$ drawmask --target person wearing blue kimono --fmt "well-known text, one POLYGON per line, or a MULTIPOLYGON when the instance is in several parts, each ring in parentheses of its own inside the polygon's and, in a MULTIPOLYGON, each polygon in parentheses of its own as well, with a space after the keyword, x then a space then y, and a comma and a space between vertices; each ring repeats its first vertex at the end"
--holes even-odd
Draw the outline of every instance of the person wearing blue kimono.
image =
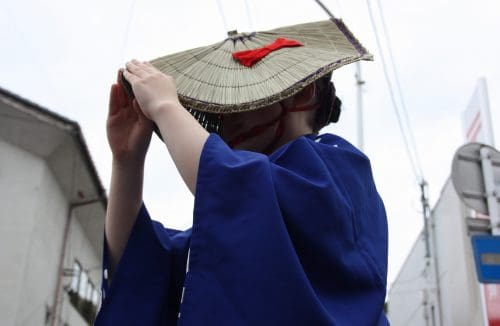
POLYGON ((132 60, 118 74, 117 82, 111 86, 107 131, 113 157, 112 174, 105 225, 102 300, 94 325, 389 325, 383 310, 386 292, 387 262, 387 224, 384 206, 375 186, 369 160, 363 153, 338 135, 318 133, 322 127, 338 119, 340 105, 328 72, 302 86, 297 92, 257 109, 217 115, 219 123, 217 132, 210 132, 182 105, 175 79, 150 63, 132 60), (142 197, 144 162, 154 127, 158 130, 181 176, 194 197, 193 227, 184 231, 169 229, 151 218, 142 197), (130 83, 134 97, 127 96, 123 79, 130 83))

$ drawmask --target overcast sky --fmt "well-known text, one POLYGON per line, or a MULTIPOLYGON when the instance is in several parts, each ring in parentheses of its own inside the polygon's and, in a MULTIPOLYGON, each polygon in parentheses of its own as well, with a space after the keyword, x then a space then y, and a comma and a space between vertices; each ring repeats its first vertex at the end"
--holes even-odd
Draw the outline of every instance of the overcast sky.
MULTIPOLYGON (((242 31, 262 30, 328 18, 313 0, 280 1, 270 0, 229 0, 220 0, 224 20, 215 0, 154 1, 150 0, 67 1, 6 0, 0 2, 0 86, 78 122, 81 126, 103 184, 109 188, 111 158, 106 139, 105 128, 109 88, 119 67, 132 58, 147 60, 171 53, 220 41, 226 37, 226 29, 242 31)), ((453 153, 463 142, 461 115, 473 92, 478 78, 484 76, 488 81, 493 127, 497 127, 500 119, 500 45, 498 41, 500 4, 499 0, 422 0, 418 1, 382 0, 387 26, 424 174, 430 186, 431 204, 436 202, 443 184, 449 176, 453 153)), ((365 151, 371 160, 378 189, 386 203, 389 225, 389 283, 393 280, 422 227, 419 188, 411 168, 384 79, 381 63, 365 0, 324 0, 335 16, 340 16, 364 45, 375 55, 375 62, 362 63, 363 76, 366 82, 364 93, 365 151)), ((154 138, 147 160, 144 199, 153 217, 170 227, 185 229, 192 224, 192 197, 178 175, 162 143, 154 138)), ((340 123, 329 127, 325 131, 336 133, 356 144, 356 93, 353 66, 346 66, 335 72, 333 78, 339 95, 345 104, 340 123)), ((496 131, 496 145, 500 137, 496 131)), ((377 19, 378 29, 383 29, 377 19)), ((372 1, 376 13, 376 1, 372 1)))

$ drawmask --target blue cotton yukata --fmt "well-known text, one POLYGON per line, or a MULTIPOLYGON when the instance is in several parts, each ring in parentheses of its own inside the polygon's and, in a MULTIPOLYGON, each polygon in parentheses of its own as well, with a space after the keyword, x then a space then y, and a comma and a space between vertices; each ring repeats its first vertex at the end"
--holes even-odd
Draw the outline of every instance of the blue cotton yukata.
POLYGON ((103 298, 95 325, 345 325, 351 326, 388 325, 383 309, 386 292, 387 258, 387 224, 384 206, 375 186, 368 158, 342 138, 331 134, 302 136, 284 145, 269 156, 254 152, 233 150, 215 134, 211 134, 202 149, 197 180, 192 228, 185 231, 172 230, 151 219, 145 206, 141 207, 122 257, 108 287, 107 276, 107 249, 104 241, 103 298))

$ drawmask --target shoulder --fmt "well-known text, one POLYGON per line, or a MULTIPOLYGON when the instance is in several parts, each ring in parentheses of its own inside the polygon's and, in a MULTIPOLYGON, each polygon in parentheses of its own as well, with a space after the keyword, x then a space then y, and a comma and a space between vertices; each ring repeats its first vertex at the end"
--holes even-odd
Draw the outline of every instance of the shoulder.
POLYGON ((367 156, 348 141, 340 136, 329 133, 322 134, 310 134, 299 137, 282 146, 269 156, 270 160, 274 162, 282 161, 290 156, 294 157, 296 156, 301 161, 305 159, 317 158, 319 159, 334 156, 338 159, 342 159, 362 161, 369 161, 367 156))

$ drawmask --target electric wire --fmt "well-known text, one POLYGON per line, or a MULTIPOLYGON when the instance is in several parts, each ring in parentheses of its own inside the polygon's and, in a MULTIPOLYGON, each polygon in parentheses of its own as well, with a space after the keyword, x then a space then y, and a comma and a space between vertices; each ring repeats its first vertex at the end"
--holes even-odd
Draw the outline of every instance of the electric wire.
POLYGON ((421 169, 421 164, 416 145, 414 135, 411 124, 409 122, 409 118, 405 98, 403 95, 402 89, 399 77, 399 73, 393 53, 392 48, 392 44, 386 23, 385 19, 385 15, 383 9, 381 1, 377 0, 378 7, 379 11, 379 15, 381 19, 382 27, 386 40, 387 48, 389 56, 389 59, 393 68, 396 87, 400 100, 404 117, 407 122, 407 129, 408 127, 410 141, 413 148, 417 167, 419 168, 419 174, 423 179, 423 173, 421 169))
POLYGON ((424 304, 422 303, 420 303, 419 306, 417 306, 404 323, 400 325, 408 325, 410 321, 412 321, 415 317, 417 313, 418 312, 422 309, 420 308, 424 308, 424 304))
POLYGON ((410 160, 411 165, 413 172, 418 184, 421 184, 424 180, 422 175, 420 166, 418 166, 415 157, 415 152, 412 147, 406 130, 404 125, 403 118, 400 111, 396 98, 388 70, 380 39, 378 30, 376 25, 370 0, 366 0, 367 4, 371 23, 374 31, 377 46, 379 50, 384 74, 389 91, 392 104, 395 111, 399 127, 403 137, 405 147, 410 160))
POLYGON ((314 0, 327 14, 329 16, 333 19, 337 18, 330 12, 330 11, 322 2, 321 0, 314 0))
POLYGON ((246 12, 249 25, 250 31, 254 32, 255 30, 253 24, 253 20, 251 14, 249 5, 248 0, 244 0, 245 6, 245 10, 246 12))
POLYGON ((0 2, 2 6, 1 11, 6 17, 9 29, 13 29, 17 38, 21 40, 25 48, 25 53, 36 53, 36 55, 30 56, 31 60, 35 61, 33 66, 45 75, 44 83, 38 83, 38 85, 43 85, 51 96, 60 102, 61 95, 59 95, 58 88, 51 77, 52 75, 47 68, 47 64, 41 58, 39 50, 32 40, 34 38, 29 37, 30 33, 26 31, 28 25, 20 23, 20 20, 15 18, 7 4, 7 2, 0 2))
POLYGON ((336 0, 337 8, 339 15, 339 17, 343 17, 343 12, 342 7, 340 1, 341 0, 336 0))
POLYGON ((228 25, 224 14, 222 5, 220 1, 222 0, 216 0, 217 6, 221 17, 223 22, 224 27, 226 31, 229 31, 228 25))
POLYGON ((126 52, 128 44, 130 31, 134 16, 136 1, 137 0, 132 0, 131 3, 129 11, 127 24, 126 26, 124 38, 121 51, 122 53, 122 62, 125 62, 126 58, 126 52))

